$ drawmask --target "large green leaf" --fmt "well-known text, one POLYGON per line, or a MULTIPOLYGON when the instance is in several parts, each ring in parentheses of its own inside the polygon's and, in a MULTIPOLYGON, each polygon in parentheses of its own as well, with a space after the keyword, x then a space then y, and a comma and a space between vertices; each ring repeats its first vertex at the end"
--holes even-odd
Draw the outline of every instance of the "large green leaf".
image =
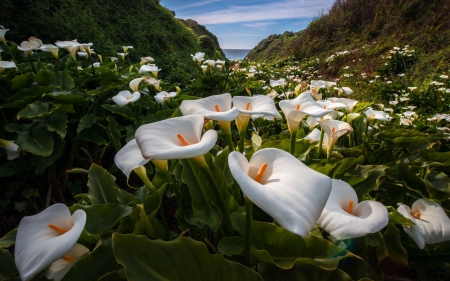
POLYGON ((89 187, 88 195, 91 200, 92 204, 100 204, 117 203, 117 191, 115 183, 116 178, 112 175, 107 172, 107 170, 96 164, 92 164, 89 170, 87 187, 89 187))
POLYGON ((14 79, 11 80, 12 83, 11 88, 13 90, 17 90, 30 87, 33 81, 33 73, 29 72, 24 74, 15 76, 14 79))
POLYGON ((117 261, 126 268, 127 277, 129 281, 154 280, 168 280, 172 281, 191 280, 222 280, 226 281, 237 280, 262 280, 262 278, 254 271, 237 263, 229 261, 219 255, 211 255, 204 244, 191 239, 182 237, 168 242, 160 240, 151 240, 144 236, 126 235, 115 233, 112 238, 114 251, 117 261))
POLYGON ((84 116, 80 119, 77 129, 77 134, 80 134, 80 132, 87 128, 90 128, 93 124, 97 122, 97 116, 93 114, 89 114, 84 116))
POLYGON ((8 177, 15 174, 31 169, 31 166, 29 165, 30 157, 33 155, 28 155, 26 156, 22 156, 15 160, 6 162, 5 164, 0 166, 0 178, 3 177, 8 177))
POLYGON ((20 111, 17 115, 17 119, 19 120, 20 118, 29 119, 37 119, 46 117, 49 113, 49 103, 36 102, 29 104, 27 107, 20 111))
POLYGON ((35 101, 41 98, 42 95, 51 91, 56 87, 53 86, 33 86, 33 87, 21 89, 17 93, 12 96, 8 97, 6 100, 7 103, 2 106, 5 108, 22 108, 35 101))
POLYGON ((38 73, 34 76, 34 80, 39 83, 46 86, 50 85, 50 83, 56 79, 56 75, 54 72, 47 69, 42 69, 37 72, 38 73))
POLYGON ((5 235, 1 238, 0 239, 0 249, 2 248, 6 248, 11 246, 11 245, 15 244, 17 231, 17 227, 16 229, 14 229, 5 235))
POLYGON ((115 150, 118 151, 120 150, 122 146, 120 140, 121 136, 118 123, 117 122, 113 117, 109 116, 108 115, 107 119, 109 123, 107 128, 106 126, 106 131, 111 142, 115 150))
MULTIPOLYGON (((290 232, 272 223, 267 223, 252 221, 252 226, 250 235, 251 243, 251 254, 256 261, 271 263, 283 269, 291 269, 297 264, 307 264, 317 266, 326 270, 335 270, 341 260, 350 257, 359 258, 345 249, 336 246, 329 241, 310 234, 304 239, 300 236, 290 232)), ((228 237, 223 239, 219 242, 218 249, 222 254, 230 256, 237 255, 243 255, 244 238, 240 237, 228 237)), ((245 237, 245 213, 233 213, 231 216, 235 229, 245 237)))
POLYGON ((338 178, 345 181, 354 188, 358 196, 358 200, 362 201, 363 197, 373 190, 377 190, 381 183, 381 179, 385 174, 385 170, 388 169, 388 166, 382 165, 359 165, 355 171, 348 172, 343 175, 339 175, 338 178))
POLYGON ((22 150, 27 151, 33 154, 46 157, 51 155, 53 148, 54 141, 51 134, 42 126, 35 126, 31 125, 29 132, 23 132, 19 133, 15 142, 22 150))
POLYGON ((6 279, 7 278, 12 275, 17 274, 18 272, 17 268, 16 268, 14 260, 8 250, 2 249, 0 249, 0 280, 6 279))
POLYGON ((95 205, 74 205, 69 208, 72 213, 79 209, 85 211, 87 218, 85 227, 88 232, 92 234, 100 234, 116 225, 120 220, 130 215, 133 209, 132 207, 122 205, 112 204, 99 204, 95 205))
POLYGON ((70 91, 75 86, 75 82, 73 78, 67 73, 64 71, 59 71, 58 70, 56 79, 50 84, 57 86, 58 86, 59 90, 62 91, 70 91))
POLYGON ((389 223, 386 232, 382 235, 380 231, 374 234, 368 234, 367 237, 369 245, 373 247, 377 247, 376 252, 377 257, 380 262, 386 258, 389 257, 392 261, 401 265, 408 266, 408 254, 406 250, 403 246, 400 237, 400 232, 395 224, 389 223))
POLYGON ((405 217, 393 207, 391 206, 386 206, 387 209, 389 214, 389 223, 395 224, 399 224, 409 226, 414 226, 414 223, 409 219, 405 217))
POLYGON ((131 106, 125 106, 121 107, 117 105, 110 105, 106 104, 101 106, 106 109, 127 119, 132 121, 136 121, 136 115, 131 106))
POLYGON ((303 264, 297 264, 291 269, 286 270, 269 263, 258 263, 258 271, 264 280, 271 281, 286 281, 290 280, 301 281, 353 281, 345 272, 338 268, 334 270, 324 270, 319 267, 311 265, 303 264))
POLYGON ((65 142, 57 138, 55 141, 55 144, 52 152, 50 156, 45 157, 41 156, 36 156, 30 159, 31 164, 35 167, 35 174, 40 175, 44 172, 46 168, 50 166, 61 157, 65 147, 65 142))
POLYGON ((75 91, 77 90, 73 90, 71 91, 57 91, 46 94, 43 96, 48 96, 58 101, 68 103, 75 103, 91 101, 94 99, 91 95, 81 92, 75 91))
POLYGON ((48 131, 51 132, 55 132, 63 139, 65 138, 67 131, 67 124, 69 121, 66 114, 63 110, 57 108, 54 110, 52 110, 50 114, 43 119, 39 120, 39 123, 46 126, 48 131))
POLYGON ((85 257, 75 263, 68 273, 64 276, 63 281, 97 280, 104 275, 114 270, 117 265, 113 250, 111 243, 111 239, 106 239, 108 240, 104 241, 85 257))

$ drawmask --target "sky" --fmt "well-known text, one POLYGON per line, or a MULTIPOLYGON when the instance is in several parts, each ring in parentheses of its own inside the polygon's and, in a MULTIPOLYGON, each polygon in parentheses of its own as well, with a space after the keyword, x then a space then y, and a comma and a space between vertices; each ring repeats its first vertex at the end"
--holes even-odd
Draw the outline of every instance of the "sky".
POLYGON ((175 12, 177 18, 186 19, 192 19, 203 25, 218 38, 221 49, 251 49, 257 45, 260 41, 272 34, 281 34, 287 31, 297 32, 306 28, 311 21, 329 10, 336 0, 161 0, 159 4, 175 12))

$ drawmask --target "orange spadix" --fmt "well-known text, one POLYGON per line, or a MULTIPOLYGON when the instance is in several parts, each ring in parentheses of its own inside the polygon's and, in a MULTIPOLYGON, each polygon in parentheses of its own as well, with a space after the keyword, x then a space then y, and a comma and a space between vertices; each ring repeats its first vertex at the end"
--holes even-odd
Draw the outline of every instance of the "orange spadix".
POLYGON ((301 107, 299 103, 296 107, 297 112, 299 110, 300 110, 301 107))
POLYGON ((49 228, 50 228, 55 231, 61 234, 64 234, 68 231, 64 229, 57 226, 53 224, 49 224, 49 228))
POLYGON ((267 168, 268 164, 265 162, 264 162, 257 173, 254 179, 256 182, 260 183, 261 180, 267 168))
POLYGON ((250 103, 249 101, 246 105, 245 111, 246 110, 250 110, 250 103))
POLYGON ((335 127, 332 127, 332 131, 331 129, 333 135, 334 133, 335 135, 336 130, 335 127))
POLYGON ((65 255, 61 258, 71 263, 75 261, 75 259, 69 256, 65 255))
POLYGON ((190 145, 187 141, 181 134, 177 134, 177 137, 182 144, 183 146, 187 146, 190 145))
POLYGON ((421 218, 420 217, 420 213, 419 212, 415 212, 417 213, 413 214, 413 217, 417 219, 421 218))
POLYGON ((220 110, 217 104, 215 104, 214 107, 216 112, 220 112, 220 110))
POLYGON ((350 200, 348 204, 347 211, 349 214, 352 214, 354 206, 354 204, 353 200, 350 200))

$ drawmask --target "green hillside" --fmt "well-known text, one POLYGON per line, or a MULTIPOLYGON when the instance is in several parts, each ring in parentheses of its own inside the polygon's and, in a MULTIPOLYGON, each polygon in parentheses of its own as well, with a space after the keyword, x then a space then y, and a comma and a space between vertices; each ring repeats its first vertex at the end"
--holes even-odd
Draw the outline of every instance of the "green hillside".
POLYGON ((401 48, 406 45, 415 50, 416 61, 407 69, 412 73, 426 73, 447 71, 450 60, 450 23, 447 18, 450 11, 450 1, 444 0, 421 1, 417 0, 365 0, 337 0, 329 11, 310 23, 305 30, 295 33, 286 33, 282 35, 272 35, 258 44, 248 55, 250 60, 272 62, 295 55, 299 59, 315 57, 319 58, 320 64, 320 73, 330 78, 337 77, 339 69, 344 66, 335 61, 333 67, 327 64, 326 59, 338 52, 348 51, 356 62, 363 61, 364 66, 360 66, 361 72, 373 72, 378 68, 383 59, 395 45, 401 48))
MULTIPOLYGON (((191 65, 191 54, 202 51, 208 54, 211 59, 225 58, 218 44, 212 48, 203 42, 208 40, 195 34, 191 28, 186 28, 182 21, 174 17, 174 12, 160 5, 158 0, 144 0, 128 1, 122 0, 106 1, 94 0, 86 2, 71 0, 42 0, 38 1, 26 0, 4 0, 0 5, 0 24, 9 30, 6 38, 19 44, 30 36, 34 36, 42 40, 44 44, 53 43, 59 40, 71 40, 76 39, 80 42, 92 42, 97 53, 106 56, 117 56, 118 52, 123 52, 122 46, 134 46, 130 51, 131 60, 136 61, 142 56, 151 56, 158 59, 155 63, 162 69, 161 76, 169 81, 178 79, 191 65)), ((185 81, 189 81, 191 77, 186 77, 185 81)))

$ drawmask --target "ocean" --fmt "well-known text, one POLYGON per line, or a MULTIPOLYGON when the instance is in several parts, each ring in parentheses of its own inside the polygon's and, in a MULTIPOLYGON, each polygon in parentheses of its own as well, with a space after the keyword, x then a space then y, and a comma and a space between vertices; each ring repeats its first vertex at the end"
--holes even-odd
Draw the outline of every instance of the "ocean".
POLYGON ((250 49, 222 49, 225 54, 226 58, 230 60, 235 59, 244 59, 246 56, 250 51, 250 49))

